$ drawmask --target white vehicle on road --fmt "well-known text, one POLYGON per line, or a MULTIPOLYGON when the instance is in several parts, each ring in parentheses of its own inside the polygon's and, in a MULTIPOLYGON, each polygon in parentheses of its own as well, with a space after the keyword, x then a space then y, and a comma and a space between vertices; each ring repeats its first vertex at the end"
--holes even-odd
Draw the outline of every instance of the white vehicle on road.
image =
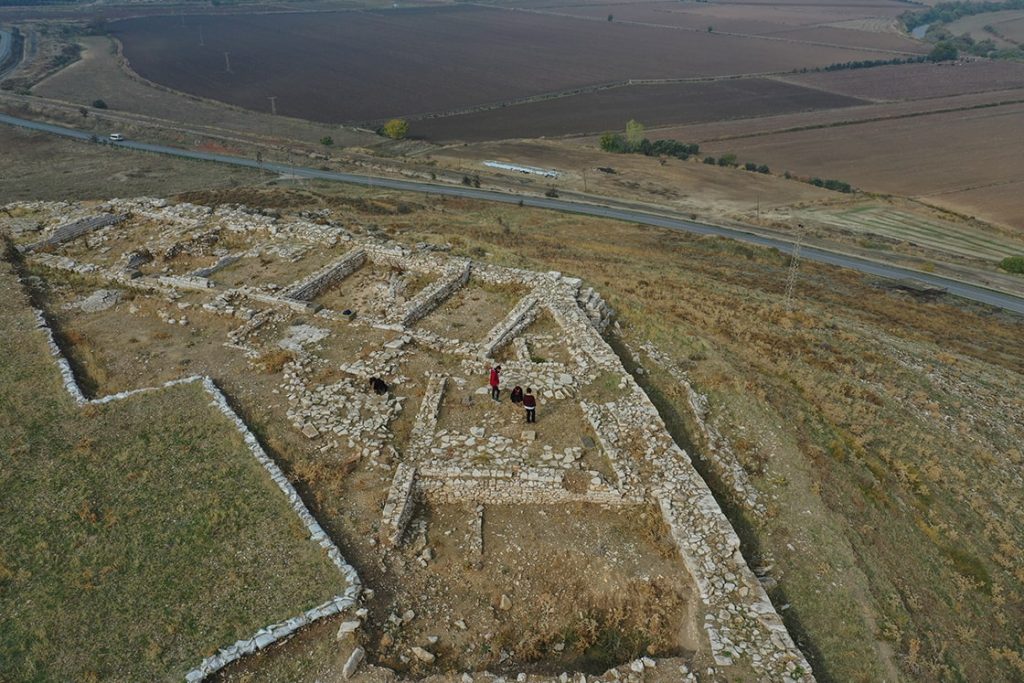
POLYGON ((122 141, 125 139, 123 135, 119 133, 111 133, 109 136, 110 141, 119 142, 117 141, 122 141))

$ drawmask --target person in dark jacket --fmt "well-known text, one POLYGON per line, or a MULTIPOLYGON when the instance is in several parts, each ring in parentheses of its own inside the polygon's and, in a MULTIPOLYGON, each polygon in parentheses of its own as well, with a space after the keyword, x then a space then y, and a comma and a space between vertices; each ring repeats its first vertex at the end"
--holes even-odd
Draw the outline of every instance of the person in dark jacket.
POLYGON ((522 387, 517 385, 512 390, 510 394, 510 398, 512 402, 517 404, 522 403, 523 399, 523 391, 522 387))
POLYGON ((500 392, 499 386, 500 384, 500 378, 501 366, 497 365, 491 368, 489 382, 491 389, 491 395, 493 400, 498 401, 500 392))
POLYGON ((532 392, 531 388, 528 387, 523 398, 523 403, 526 413, 526 423, 535 423, 536 419, 536 399, 532 392))

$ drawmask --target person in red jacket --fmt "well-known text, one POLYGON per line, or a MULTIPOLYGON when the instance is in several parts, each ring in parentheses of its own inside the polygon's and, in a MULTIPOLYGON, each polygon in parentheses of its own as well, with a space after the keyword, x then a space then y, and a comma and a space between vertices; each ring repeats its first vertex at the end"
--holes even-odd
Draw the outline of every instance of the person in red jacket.
POLYGON ((500 392, 499 386, 500 384, 500 378, 501 366, 497 365, 490 369, 490 377, 489 382, 491 389, 491 395, 493 400, 498 401, 500 392))
POLYGON ((523 398, 523 403, 526 413, 526 423, 535 423, 536 419, 536 399, 532 392, 531 388, 528 387, 523 398))

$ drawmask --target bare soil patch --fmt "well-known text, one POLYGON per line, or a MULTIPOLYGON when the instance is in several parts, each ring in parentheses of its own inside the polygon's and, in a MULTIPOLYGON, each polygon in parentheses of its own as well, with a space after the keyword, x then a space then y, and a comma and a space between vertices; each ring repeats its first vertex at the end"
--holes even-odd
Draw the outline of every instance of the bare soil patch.
POLYGON ((471 278, 468 283, 416 324, 419 326, 446 337, 475 342, 483 341, 485 335, 508 314, 525 293, 519 287, 494 285, 471 278))
POLYGON ((805 176, 840 179, 867 190, 925 197, 983 186, 991 187, 986 204, 971 204, 969 196, 961 197, 956 207, 963 213, 982 216, 1007 225, 1020 225, 1024 219, 1024 211, 1015 186, 1000 184, 1024 171, 1024 159, 1015 145, 1006 143, 1001 131, 1024 127, 1024 105, 1007 105, 969 111, 806 131, 772 134, 705 145, 713 153, 735 152, 740 159, 761 162, 805 176))
POLYGON ((979 60, 953 64, 919 64, 884 66, 866 69, 814 73, 785 76, 786 81, 854 97, 880 101, 926 99, 979 92, 1003 90, 1024 87, 1024 64, 1008 61, 979 60))
POLYGON ((564 135, 575 133, 592 133, 621 129, 626 121, 637 117, 650 126, 674 123, 693 123, 760 116, 816 109, 831 109, 863 104, 861 100, 808 88, 795 87, 768 79, 738 79, 701 83, 631 86, 453 116, 414 121, 411 125, 412 135, 439 141, 472 141, 564 135))
POLYGON ((687 34, 684 41, 676 30, 500 10, 474 6, 338 13, 213 16, 187 18, 149 17, 114 23, 114 34, 123 41, 133 68, 146 78, 181 91, 264 111, 271 95, 289 103, 289 114, 330 122, 379 120, 393 116, 444 111, 630 78, 671 78, 773 72, 866 58, 884 53, 782 41, 755 40, 706 32, 687 34), (205 46, 198 46, 198 23, 203 25, 205 46), (230 53, 230 74, 226 68, 224 52, 230 53))

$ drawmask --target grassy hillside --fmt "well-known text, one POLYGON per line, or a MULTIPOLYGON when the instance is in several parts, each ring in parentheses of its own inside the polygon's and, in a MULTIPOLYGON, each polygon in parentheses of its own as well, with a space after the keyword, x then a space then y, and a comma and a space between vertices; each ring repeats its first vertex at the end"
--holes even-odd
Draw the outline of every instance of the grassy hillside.
MULTIPOLYGON (((454 252, 518 266, 559 270, 584 277, 601 291, 619 312, 625 343, 635 348, 648 339, 711 400, 711 419, 729 439, 768 510, 762 518, 732 504, 732 493, 715 481, 716 493, 743 534, 748 560, 766 568, 772 597, 812 658, 819 681, 927 681, 1018 680, 1024 676, 1024 513, 1020 472, 1024 457, 1024 320, 950 299, 921 300, 882 281, 805 262, 800 266, 792 311, 783 304, 789 258, 773 251, 606 221, 462 201, 375 195, 370 215, 364 202, 323 187, 324 195, 307 195, 308 202, 333 207, 336 218, 370 225, 407 243, 423 240, 452 243, 454 252)), ((685 400, 679 381, 641 355, 647 373, 641 377, 680 439, 687 439, 685 400)), ((276 204, 286 196, 245 191, 211 196, 207 200, 276 204)))
POLYGON ((345 582, 320 548, 313 543, 280 492, 246 448, 234 426, 209 405, 209 398, 195 383, 104 405, 77 409, 61 385, 57 369, 9 263, 0 260, 0 328, 6 341, 0 359, 0 527, 0 681, 177 681, 204 656, 275 621, 286 619, 343 591, 345 582))

